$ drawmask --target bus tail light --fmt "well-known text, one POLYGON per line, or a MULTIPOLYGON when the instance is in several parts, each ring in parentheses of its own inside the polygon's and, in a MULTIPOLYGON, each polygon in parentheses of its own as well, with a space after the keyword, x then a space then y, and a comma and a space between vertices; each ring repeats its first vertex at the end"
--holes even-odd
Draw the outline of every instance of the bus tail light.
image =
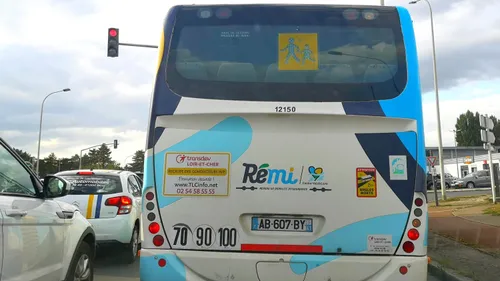
POLYGON ((421 207, 422 206, 424 202, 422 198, 416 198, 415 200, 415 204, 417 207, 421 207))
POLYGON ((153 240, 153 244, 158 247, 162 246, 164 242, 164 238, 160 235, 155 235, 157 236, 154 236, 153 240))
POLYGON ((158 223, 154 222, 153 222, 149 225, 149 229, 150 233, 155 234, 159 232, 160 230, 160 225, 158 223))
POLYGON ((409 239, 415 241, 413 240, 417 240, 420 236, 420 235, 417 229, 410 229, 408 232, 408 237, 409 239))
POLYGON ((403 250, 407 253, 412 253, 414 251, 415 247, 413 243, 409 241, 406 241, 403 245, 403 250))
POLYGON ((124 196, 119 196, 117 197, 112 197, 107 199, 105 203, 106 206, 114 206, 118 207, 118 211, 117 215, 129 214, 131 212, 132 208, 132 200, 130 197, 124 196))

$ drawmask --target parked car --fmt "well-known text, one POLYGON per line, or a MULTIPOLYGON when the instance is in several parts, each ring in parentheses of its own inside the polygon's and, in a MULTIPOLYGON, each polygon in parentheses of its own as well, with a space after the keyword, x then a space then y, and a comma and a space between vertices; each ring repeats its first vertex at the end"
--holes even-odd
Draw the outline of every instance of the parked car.
POLYGON ((6 142, 0 138, 0 215, 0 223, 4 233, 0 237, 0 271, 2 280, 21 280, 25 281, 34 280, 46 281, 61 280, 93 280, 95 249, 95 234, 91 225, 75 206, 54 200, 65 196, 70 188, 70 183, 62 178, 52 175, 45 176, 43 185, 38 177, 14 151, 6 142))
POLYGON ((460 179, 457 179, 453 184, 454 187, 459 188, 466 188, 485 187, 489 187, 491 186, 491 182, 490 171, 488 170, 480 170, 482 171, 478 171, 471 173, 460 179))
POLYGON ((132 263, 136 260, 140 244, 140 229, 142 180, 134 173, 129 171, 117 170, 74 170, 56 173, 56 175, 68 180, 72 184, 72 188, 65 197, 60 198, 59 200, 75 205, 86 217, 94 227, 96 235, 96 240, 98 245, 109 244, 120 244, 124 246, 125 255, 123 256, 128 263, 132 263))
MULTIPOLYGON (((445 173, 445 185, 446 189, 448 189, 452 187, 454 182, 457 179, 448 173, 445 173)), ((433 178, 431 173, 427 173, 427 179, 426 183, 427 185, 427 189, 429 190, 433 189, 433 185, 432 178, 433 178)), ((438 189, 439 191, 441 189, 441 185, 440 176, 438 173, 434 178, 437 190, 438 189)))

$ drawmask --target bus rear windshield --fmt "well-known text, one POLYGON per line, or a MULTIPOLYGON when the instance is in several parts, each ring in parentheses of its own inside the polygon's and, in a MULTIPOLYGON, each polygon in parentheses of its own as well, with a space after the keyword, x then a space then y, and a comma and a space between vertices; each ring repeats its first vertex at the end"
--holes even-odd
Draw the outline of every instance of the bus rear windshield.
POLYGON ((178 8, 171 42, 166 54, 167 60, 166 81, 170 89, 176 94, 187 97, 230 100, 269 101, 309 101, 313 102, 340 101, 366 101, 390 99, 399 95, 406 85, 407 79, 405 53, 398 11, 391 7, 373 7, 271 6, 243 5, 239 6, 203 6, 178 8))

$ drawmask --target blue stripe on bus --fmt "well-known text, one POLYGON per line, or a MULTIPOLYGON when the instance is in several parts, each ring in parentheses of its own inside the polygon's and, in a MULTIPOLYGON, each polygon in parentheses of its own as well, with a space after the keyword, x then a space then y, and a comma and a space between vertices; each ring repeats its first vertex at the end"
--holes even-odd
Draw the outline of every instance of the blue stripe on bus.
POLYGON ((343 107, 346 114, 349 115, 358 115, 381 116, 385 116, 385 115, 378 101, 372 101, 368 102, 342 102, 343 107))
MULTIPOLYGON (((412 157, 407 148, 400 140, 396 133, 371 133, 361 134, 356 134, 357 139, 368 157, 378 172, 403 204, 410 210, 412 206, 413 202, 414 193, 416 185, 417 164, 414 158, 412 157), (389 155, 405 155, 407 159, 407 180, 391 180, 390 177, 389 155)), ((416 132, 403 132, 402 134, 407 134, 413 137, 415 143, 416 141, 416 132)))
MULTIPOLYGON (((232 116, 223 120, 209 129, 196 132, 195 134, 168 148, 159 152, 154 151, 154 164, 152 158, 148 156, 147 165, 154 165, 154 169, 157 190, 157 194, 162 194, 162 190, 164 174, 165 153, 170 151, 187 152, 219 152, 223 151, 231 153, 231 163, 237 161, 247 150, 251 144, 253 136, 253 132, 252 128, 247 120, 238 116, 232 116)), ((167 206, 181 199, 182 197, 159 196, 157 199, 160 208, 167 206)), ((151 186, 149 182, 145 182, 144 186, 151 186)), ((146 172, 150 169, 146 167, 146 172)))
POLYGON ((97 198, 96 206, 95 217, 95 218, 99 218, 100 216, 101 206, 103 195, 101 194, 99 194, 97 198))
POLYGON ((140 279, 143 281, 161 281, 165 280, 174 281, 186 281, 186 270, 185 266, 179 258, 173 254, 164 254, 160 254, 153 256, 140 256, 140 279), (162 258, 166 260, 166 264, 163 268, 158 266, 158 259, 162 258))
MULTIPOLYGON (((165 73, 160 73, 161 71, 166 69, 167 57, 160 53, 161 57, 160 65, 158 68, 158 73, 156 73, 156 78, 154 88, 154 92, 153 97, 148 135, 148 144, 147 142, 148 149, 153 148, 154 146, 161 136, 164 130, 162 127, 155 131, 156 123, 156 117, 163 115, 172 115, 175 111, 180 101, 181 97, 172 92, 167 85, 166 80, 165 73)), ((163 50, 167 52, 171 39, 175 21, 175 16, 179 7, 172 7, 168 12, 164 26, 164 43, 163 50)), ((163 48, 159 48, 160 51, 163 48)))
POLYGON ((421 90, 420 85, 418 61, 415 37, 412 20, 407 9, 398 6, 398 11, 400 18, 403 36, 405 43, 405 50, 407 59, 408 81, 405 89, 401 95, 396 98, 389 100, 383 100, 379 102, 382 109, 387 117, 408 118, 417 120, 417 132, 419 132, 416 143, 411 139, 405 138, 398 134, 400 139, 409 151, 416 151, 418 165, 425 171, 426 165, 425 153, 421 153, 414 147, 424 149, 424 135, 421 90))
MULTIPOLYGON (((392 246, 396 249, 399 244, 404 232, 408 218, 410 212, 403 212, 405 213, 391 214, 365 219, 342 227, 331 232, 319 238, 309 245, 322 245, 324 253, 333 253, 338 252, 338 248, 341 248, 343 253, 361 253, 368 250, 367 241, 367 237, 372 234, 385 235, 392 235, 392 246)), ((307 272, 342 256, 336 255, 326 256, 310 255, 294 255, 291 259, 290 267, 294 273, 300 275, 306 273, 301 263, 307 263, 307 272)))

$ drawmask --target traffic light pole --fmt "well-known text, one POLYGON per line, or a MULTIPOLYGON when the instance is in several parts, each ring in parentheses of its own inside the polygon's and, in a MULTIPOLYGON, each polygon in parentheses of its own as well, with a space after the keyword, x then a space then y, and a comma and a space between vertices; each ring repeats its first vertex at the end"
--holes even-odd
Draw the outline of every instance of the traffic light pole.
POLYGON ((119 45, 126 46, 136 47, 153 48, 158 48, 158 46, 156 45, 151 45, 141 44, 125 43, 119 43, 119 45))
MULTIPOLYGON (((102 144, 98 144, 100 145, 96 145, 89 147, 85 148, 80 151, 79 164, 79 170, 81 170, 82 162, 82 155, 83 151, 98 147, 102 146, 102 144)), ((116 140, 114 142, 110 143, 103 143, 107 146, 112 145, 116 147, 118 144, 116 140)))

